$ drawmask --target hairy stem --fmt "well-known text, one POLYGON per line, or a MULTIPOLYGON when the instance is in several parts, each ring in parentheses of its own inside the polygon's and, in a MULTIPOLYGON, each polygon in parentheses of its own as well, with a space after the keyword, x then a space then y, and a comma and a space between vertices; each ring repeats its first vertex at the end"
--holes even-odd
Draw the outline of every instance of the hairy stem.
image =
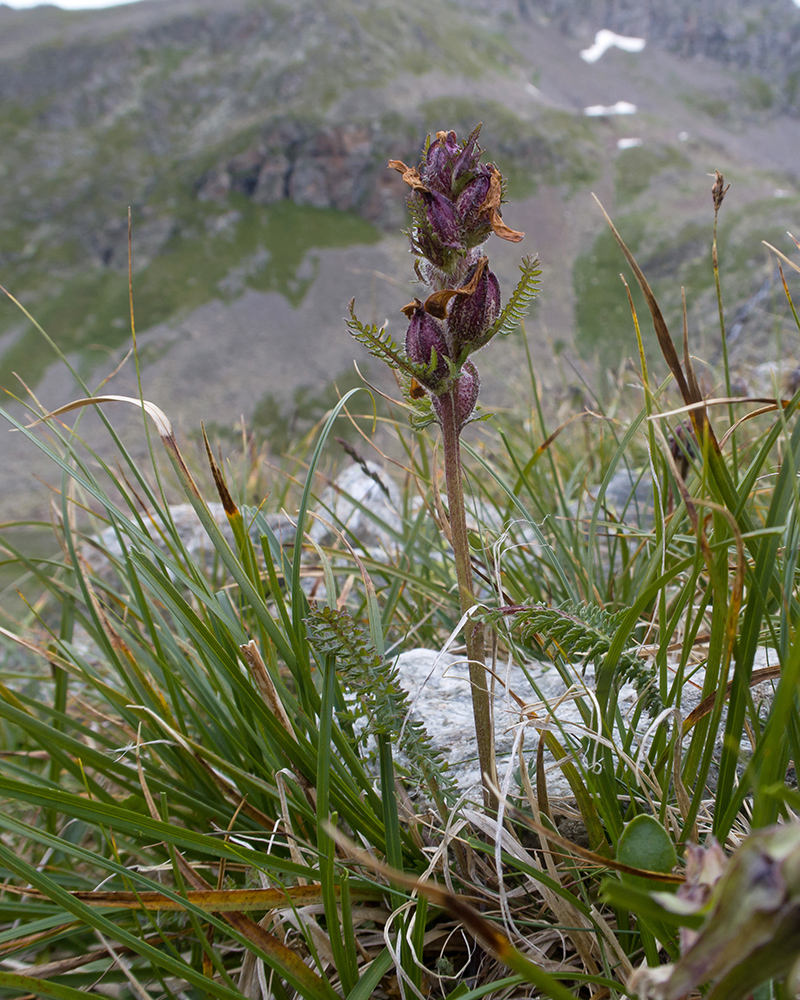
MULTIPOLYGON (((451 534, 453 546, 461 612, 465 613, 477 603, 474 591, 465 513, 459 431, 457 423, 455 389, 440 397, 441 405, 440 416, 443 438, 444 462, 451 534)), ((484 623, 468 621, 465 627, 465 639, 469 667, 476 738, 483 785, 484 803, 493 813, 497 808, 497 798, 492 788, 498 786, 494 752, 494 735, 491 707, 485 665, 484 623)))

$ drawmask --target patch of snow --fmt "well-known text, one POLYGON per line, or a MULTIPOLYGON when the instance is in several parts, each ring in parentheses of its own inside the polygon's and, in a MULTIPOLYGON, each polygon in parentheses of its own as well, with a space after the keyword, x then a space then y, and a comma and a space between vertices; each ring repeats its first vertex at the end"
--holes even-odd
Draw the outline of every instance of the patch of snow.
POLYGON ((525 89, 527 93, 539 99, 543 96, 540 90, 532 83, 529 82, 525 84, 525 89))
POLYGON ((636 105, 623 101, 619 101, 610 106, 595 105, 584 108, 584 115, 596 117, 611 115, 627 115, 636 113, 637 109, 636 105))
POLYGON ((689 138, 689 133, 685 131, 681 131, 678 135, 678 140, 685 143, 689 138))
POLYGON ((596 33, 595 40, 592 46, 581 51, 580 55, 583 60, 590 63, 595 63, 610 47, 616 47, 628 52, 639 52, 643 50, 646 44, 646 40, 641 38, 621 36, 607 29, 602 29, 596 33))
POLYGON ((621 138, 617 140, 617 150, 624 150, 638 147, 642 145, 642 140, 639 138, 621 138))
MULTIPOLYGON (((788 190, 780 188, 775 188, 772 195, 776 198, 786 198, 791 196, 791 192, 788 190)), ((796 1, 800 7, 800 0, 796 0, 796 1)))

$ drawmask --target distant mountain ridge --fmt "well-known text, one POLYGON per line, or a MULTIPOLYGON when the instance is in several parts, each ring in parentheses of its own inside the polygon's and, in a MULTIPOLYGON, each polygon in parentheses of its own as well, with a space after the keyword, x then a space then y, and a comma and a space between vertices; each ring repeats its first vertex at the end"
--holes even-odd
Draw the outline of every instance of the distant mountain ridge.
MULTIPOLYGON (((327 383, 351 366, 355 352, 341 323, 351 296, 368 305, 370 320, 401 324, 397 306, 414 294, 407 243, 397 232, 405 221, 403 184, 385 165, 391 156, 414 163, 426 133, 445 127, 465 133, 483 120, 482 142, 509 179, 509 222, 528 233, 525 250, 541 252, 545 269, 543 292, 529 331, 544 358, 556 347, 611 367, 629 347, 630 317, 618 277, 621 263, 589 192, 599 193, 675 314, 677 288, 686 284, 694 326, 712 329, 716 308, 708 265, 709 171, 723 168, 734 186, 721 215, 721 238, 734 311, 758 295, 769 275, 759 241, 800 231, 800 141, 796 87, 800 10, 789 0, 630 2, 604 0, 189 0, 145 0, 101 11, 67 12, 49 6, 18 12, 0 4, 0 283, 20 299, 88 378, 111 372, 128 346, 127 208, 133 219, 134 298, 145 382, 193 426, 211 411, 219 425, 268 419, 299 391, 327 383), (601 27, 648 40, 643 54, 610 51, 592 66, 579 57, 601 27), (621 102, 636 113, 587 117, 585 106, 621 102)), ((16 388, 15 372, 59 401, 75 394, 59 375, 40 336, 16 308, 0 299, 0 386, 16 388)), ((775 327, 761 307, 750 310, 737 349, 764 355, 760 331, 775 327)), ((516 261, 504 247, 489 249, 506 288, 515 278, 516 261)), ((498 385, 509 381, 524 363, 510 339, 498 385)))
POLYGON ((800 80, 800 8, 791 0, 690 0, 536 0, 499 0, 497 5, 481 0, 465 0, 468 6, 485 12, 494 8, 522 18, 547 17, 566 37, 579 38, 600 28, 606 28, 623 35, 647 38, 649 43, 685 58, 702 56, 740 72, 758 74, 774 86, 777 106, 796 117, 800 114, 799 94, 800 80))

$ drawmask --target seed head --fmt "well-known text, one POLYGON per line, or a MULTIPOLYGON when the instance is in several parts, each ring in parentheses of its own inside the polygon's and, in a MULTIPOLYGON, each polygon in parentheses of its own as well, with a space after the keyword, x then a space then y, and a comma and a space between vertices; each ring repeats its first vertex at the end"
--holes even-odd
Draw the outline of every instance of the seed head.
POLYGON ((715 179, 712 189, 712 197, 715 213, 719 212, 721 206, 724 198, 731 185, 725 186, 723 174, 716 170, 714 175, 715 179))

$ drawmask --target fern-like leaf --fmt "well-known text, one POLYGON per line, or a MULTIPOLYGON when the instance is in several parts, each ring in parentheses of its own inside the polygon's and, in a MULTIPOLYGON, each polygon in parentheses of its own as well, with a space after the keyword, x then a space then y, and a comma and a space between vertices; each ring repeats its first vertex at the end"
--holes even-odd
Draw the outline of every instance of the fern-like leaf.
POLYGON ((422 724, 407 719, 410 709, 408 695, 400 684, 397 670, 376 651, 363 630, 346 611, 324 607, 312 609, 306 621, 311 644, 320 654, 337 657, 337 675, 344 688, 355 696, 351 721, 361 717, 366 723, 360 735, 360 741, 365 744, 369 736, 383 736, 391 740, 406 757, 412 776, 429 784, 434 783, 439 789, 450 791, 454 788, 452 778, 445 773, 446 764, 442 761, 438 751, 433 748, 422 724))
POLYGON ((346 320, 346 324, 352 336, 360 343, 375 357, 383 361, 392 368, 407 371, 406 364, 408 360, 405 355, 404 349, 394 341, 385 326, 379 328, 375 324, 365 327, 356 316, 354 309, 354 299, 349 303, 350 319, 346 320))
POLYGON ((514 291, 499 316, 486 336, 487 341, 497 334, 506 335, 515 331, 525 317, 531 303, 538 294, 540 283, 539 278, 541 271, 538 258, 534 256, 527 256, 522 259, 520 266, 521 277, 514 291))
MULTIPOLYGON (((523 608, 515 614, 514 625, 526 640, 533 640, 544 650, 554 646, 569 660, 579 657, 584 661, 597 663, 605 657, 613 643, 623 613, 612 614, 599 607, 568 603, 559 607, 536 605, 523 608)), ((633 683, 645 708, 651 716, 657 715, 664 707, 658 694, 653 670, 634 649, 623 651, 616 665, 615 684, 620 687, 626 681, 633 683)), ((503 612, 494 612, 495 618, 503 612)))
MULTIPOLYGON (((430 362, 426 365, 416 363, 407 356, 405 349, 396 343, 385 326, 379 328, 373 324, 366 328, 358 319, 354 310, 354 300, 350 300, 350 319, 346 320, 346 324, 352 336, 368 350, 373 356, 387 364, 391 368, 411 377, 424 384, 434 375, 439 363, 438 355, 434 349, 431 353, 430 362)), ((455 368, 449 358, 446 358, 450 372, 450 378, 454 381, 456 377, 455 368)))
POLYGON ((419 431, 431 425, 436 419, 430 395, 426 392, 419 394, 419 384, 403 372, 397 372, 398 380, 402 396, 408 409, 408 419, 412 428, 419 431))

